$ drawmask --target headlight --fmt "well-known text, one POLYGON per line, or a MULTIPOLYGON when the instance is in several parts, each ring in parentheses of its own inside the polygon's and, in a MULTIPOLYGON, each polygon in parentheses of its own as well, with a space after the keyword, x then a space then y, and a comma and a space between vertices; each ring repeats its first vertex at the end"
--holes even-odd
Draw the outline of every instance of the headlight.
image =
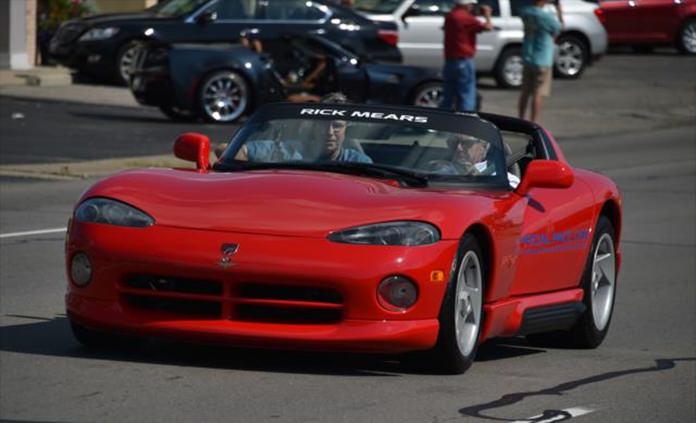
POLYGON ((105 198, 93 198, 85 201, 78 206, 75 212, 75 219, 80 222, 87 222, 108 224, 120 226, 137 227, 146 227, 154 224, 154 219, 145 213, 133 207, 118 201, 105 198))
POLYGON ((335 242, 355 244, 382 245, 391 245, 414 246, 432 244, 440 240, 440 235, 438 229, 434 226, 428 223, 412 221, 403 221, 399 222, 391 222, 368 225, 352 228, 330 234, 328 239, 335 242))
POLYGON ((119 29, 118 27, 107 27, 103 28, 93 28, 89 30, 84 34, 80 37, 79 41, 90 41, 107 39, 113 36, 118 33, 119 29))

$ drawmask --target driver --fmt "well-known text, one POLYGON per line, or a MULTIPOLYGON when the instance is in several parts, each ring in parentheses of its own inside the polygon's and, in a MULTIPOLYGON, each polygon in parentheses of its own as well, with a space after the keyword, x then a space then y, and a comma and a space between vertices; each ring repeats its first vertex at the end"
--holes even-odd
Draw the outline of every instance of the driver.
MULTIPOLYGON (((451 161, 441 164, 437 163, 437 168, 432 170, 442 174, 449 174, 470 175, 474 176, 481 175, 495 175, 495 165, 487 160, 487 156, 490 145, 487 141, 462 134, 457 134, 447 139, 447 144, 452 154, 451 161)), ((520 181, 519 177, 509 172, 507 174, 509 184, 512 188, 516 188, 520 181)))

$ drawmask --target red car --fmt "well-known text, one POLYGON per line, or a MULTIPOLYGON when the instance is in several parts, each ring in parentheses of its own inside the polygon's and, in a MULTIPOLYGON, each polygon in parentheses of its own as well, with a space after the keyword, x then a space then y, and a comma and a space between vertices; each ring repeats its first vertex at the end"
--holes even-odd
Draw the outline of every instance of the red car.
POLYGON ((606 28, 610 44, 619 45, 632 45, 638 48, 649 48, 655 45, 662 45, 669 44, 674 45, 684 53, 696 54, 696 0, 602 0, 597 13, 606 28))
POLYGON ((462 373, 472 364, 478 344, 493 337, 523 335, 560 337, 571 346, 596 347, 604 340, 611 319, 620 262, 621 198, 615 183, 601 175, 571 167, 550 134, 535 124, 494 114, 468 115, 418 108, 335 104, 275 104, 263 106, 240 128, 215 164, 209 165, 209 138, 198 133, 181 134, 173 147, 177 157, 197 163, 195 169, 152 169, 125 171, 98 182, 84 193, 73 212, 66 243, 67 311, 75 337, 86 345, 151 337, 269 348, 391 353, 424 352, 423 361, 443 372, 462 373))

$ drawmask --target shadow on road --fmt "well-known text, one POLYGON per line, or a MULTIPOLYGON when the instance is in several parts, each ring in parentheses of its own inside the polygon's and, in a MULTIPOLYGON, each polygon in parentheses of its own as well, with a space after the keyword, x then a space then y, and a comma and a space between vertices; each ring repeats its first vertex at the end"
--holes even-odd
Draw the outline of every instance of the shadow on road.
MULTIPOLYGON (((331 352, 314 352, 261 350, 178 343, 156 340, 142 345, 94 349, 81 346, 72 336, 67 318, 62 314, 51 319, 40 317, 17 315, 5 315, 11 317, 36 320, 34 322, 0 327, 0 351, 63 357, 198 367, 288 373, 298 373, 322 375, 361 376, 399 376, 403 374, 428 374, 418 369, 411 369, 401 365, 397 356, 372 354, 351 354, 331 352)), ((477 361, 499 360, 545 352, 544 350, 530 348, 523 345, 514 345, 510 339, 485 343, 478 351, 477 361)))

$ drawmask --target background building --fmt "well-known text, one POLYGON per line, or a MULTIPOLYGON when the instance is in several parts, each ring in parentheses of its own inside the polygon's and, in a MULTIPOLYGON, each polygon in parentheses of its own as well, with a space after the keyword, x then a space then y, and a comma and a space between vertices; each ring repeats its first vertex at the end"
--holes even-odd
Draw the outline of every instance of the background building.
MULTIPOLYGON (((43 16, 37 16, 37 7, 39 2, 48 5, 57 0, 0 0, 0 69, 29 69, 35 66, 41 59, 37 60, 37 29, 41 26, 37 19, 43 19, 43 16)), ((142 10, 158 3, 158 0, 70 0, 84 4, 93 13, 111 13, 135 11, 142 10)))

